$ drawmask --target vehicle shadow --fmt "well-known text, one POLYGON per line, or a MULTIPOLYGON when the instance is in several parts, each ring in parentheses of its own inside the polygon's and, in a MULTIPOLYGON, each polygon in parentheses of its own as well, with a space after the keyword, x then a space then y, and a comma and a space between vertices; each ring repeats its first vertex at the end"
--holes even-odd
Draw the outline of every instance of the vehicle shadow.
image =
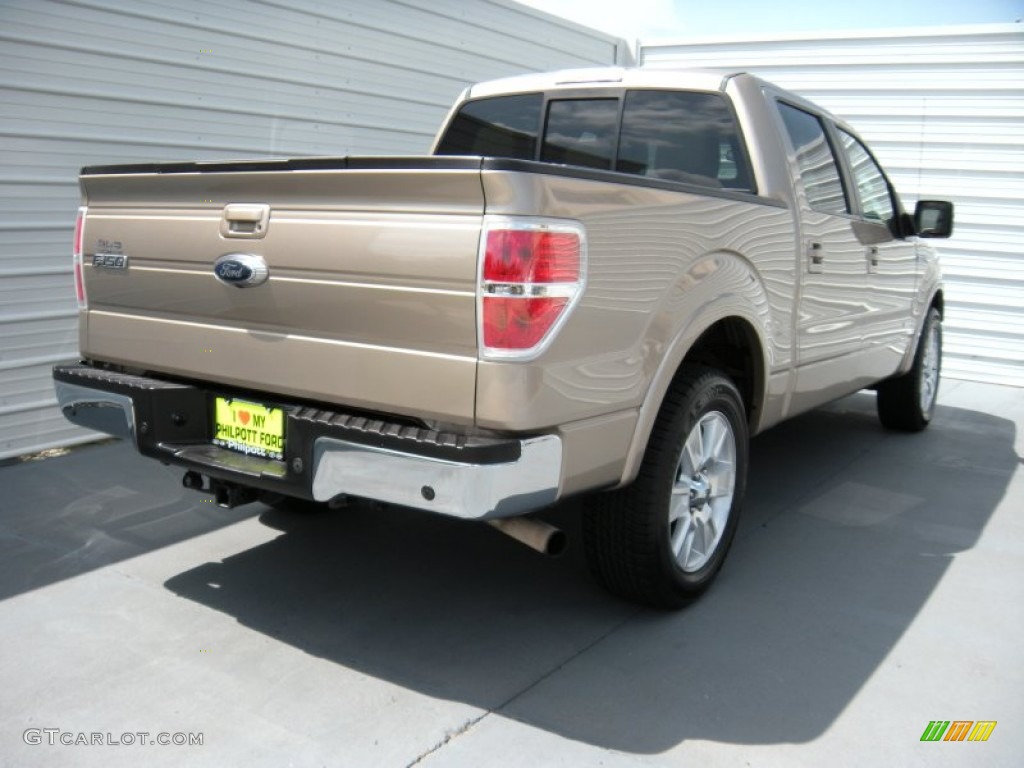
POLYGON ((0 467, 0 600, 140 555, 230 525, 259 513, 254 506, 225 510, 194 493, 181 488, 181 472, 138 457, 132 445, 122 440, 77 448, 66 455, 38 461, 12 462, 0 467))
POLYGON ((1016 465, 1014 422, 964 409, 940 407, 933 429, 919 435, 888 434, 877 425, 872 395, 860 394, 777 427, 754 440, 746 510, 733 551, 716 585, 701 601, 678 613, 644 610, 607 596, 591 582, 580 552, 576 503, 565 503, 547 516, 565 527, 573 544, 561 560, 545 560, 488 528, 401 509, 357 505, 343 512, 308 514, 268 511, 260 518, 283 535, 233 557, 186 571, 165 582, 172 592, 232 616, 244 625, 327 660, 434 697, 457 700, 593 746, 643 754, 660 753, 688 739, 750 744, 807 742, 821 735, 847 706, 905 632, 943 576, 954 554, 972 548, 1002 496, 1016 465))

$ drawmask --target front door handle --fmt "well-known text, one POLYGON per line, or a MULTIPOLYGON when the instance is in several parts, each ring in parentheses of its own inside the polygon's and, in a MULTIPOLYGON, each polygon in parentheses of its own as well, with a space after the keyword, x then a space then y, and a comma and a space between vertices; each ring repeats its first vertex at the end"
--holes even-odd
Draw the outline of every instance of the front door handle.
POLYGON ((871 246, 866 249, 867 269, 868 273, 876 273, 879 261, 879 249, 875 246, 871 246))

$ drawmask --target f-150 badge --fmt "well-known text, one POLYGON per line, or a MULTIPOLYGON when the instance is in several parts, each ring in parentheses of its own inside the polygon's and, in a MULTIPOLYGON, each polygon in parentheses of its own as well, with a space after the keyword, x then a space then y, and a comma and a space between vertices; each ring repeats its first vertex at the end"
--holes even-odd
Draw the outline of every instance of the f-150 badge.
POLYGON ((119 253, 94 253, 91 266, 115 269, 126 269, 128 265, 128 259, 127 255, 119 253))
POLYGON ((269 270, 263 258, 257 255, 240 253, 231 253, 219 257, 214 264, 214 273, 217 279, 225 284, 241 288, 258 285, 266 281, 269 276, 269 270))
POLYGON ((123 250, 123 246, 121 241, 112 241, 104 239, 98 239, 96 242, 96 249, 92 258, 92 266, 113 269, 126 269, 128 266, 128 257, 123 250))

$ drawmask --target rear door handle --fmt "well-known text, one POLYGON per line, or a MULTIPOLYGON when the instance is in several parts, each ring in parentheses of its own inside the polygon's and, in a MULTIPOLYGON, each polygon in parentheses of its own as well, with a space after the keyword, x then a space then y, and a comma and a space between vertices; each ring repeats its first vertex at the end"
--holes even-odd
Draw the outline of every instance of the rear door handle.
POLYGON ((822 244, 818 242, 810 242, 808 248, 808 273, 823 273, 824 250, 822 244))

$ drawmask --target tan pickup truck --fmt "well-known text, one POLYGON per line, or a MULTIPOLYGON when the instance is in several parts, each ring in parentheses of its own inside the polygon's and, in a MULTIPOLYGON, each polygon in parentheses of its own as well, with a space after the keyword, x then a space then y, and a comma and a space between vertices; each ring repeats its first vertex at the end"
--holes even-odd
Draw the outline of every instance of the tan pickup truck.
POLYGON ((456 103, 429 157, 335 158, 85 167, 73 259, 80 318, 82 363, 53 370, 59 404, 70 421, 133 441, 141 454, 185 469, 184 483, 226 505, 295 498, 335 504, 351 496, 492 523, 541 549, 558 549, 564 536, 525 514, 584 492, 584 546, 595 577, 618 595, 660 606, 679 606, 705 589, 719 570, 733 537, 744 492, 749 435, 860 388, 875 387, 883 425, 918 431, 932 419, 939 377, 943 299, 936 253, 921 239, 951 234, 952 204, 925 200, 909 216, 876 159, 850 127, 807 101, 747 74, 594 69, 513 78, 472 86, 456 103))

